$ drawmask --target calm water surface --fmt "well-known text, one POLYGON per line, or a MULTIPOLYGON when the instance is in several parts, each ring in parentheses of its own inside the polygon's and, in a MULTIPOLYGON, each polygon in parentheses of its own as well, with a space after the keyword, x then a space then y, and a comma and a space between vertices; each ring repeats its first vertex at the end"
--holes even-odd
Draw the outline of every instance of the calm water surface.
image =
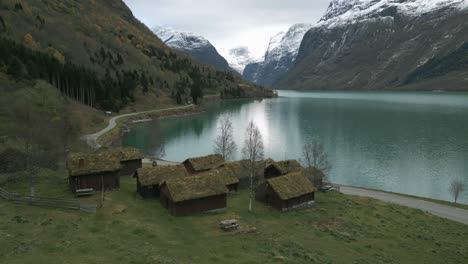
MULTIPOLYGON (((205 155, 213 153, 213 141, 216 136, 218 123, 223 116, 230 115, 234 124, 235 139, 239 150, 236 158, 241 158, 240 151, 243 144, 245 128, 251 119, 260 127, 265 145, 265 156, 275 159, 293 158, 300 159, 302 145, 306 142, 313 140, 322 142, 329 154, 330 160, 333 166, 330 177, 333 182, 343 184, 372 188, 446 200, 452 200, 448 190, 451 180, 458 178, 468 182, 468 93, 422 93, 400 92, 308 92, 280 91, 280 97, 261 101, 232 101, 216 103, 206 112, 200 115, 135 124, 127 135, 122 138, 123 145, 138 147, 149 155, 159 144, 165 144, 167 160, 181 161, 189 157, 205 155)), ((468 205, 468 191, 459 200, 468 205)))

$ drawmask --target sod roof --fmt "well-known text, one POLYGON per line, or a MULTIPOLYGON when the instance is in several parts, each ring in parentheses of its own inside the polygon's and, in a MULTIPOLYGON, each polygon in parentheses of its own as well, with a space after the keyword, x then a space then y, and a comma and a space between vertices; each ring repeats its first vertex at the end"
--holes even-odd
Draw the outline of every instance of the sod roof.
POLYGON ((117 157, 121 162, 128 161, 143 159, 144 157, 144 153, 138 149, 130 147, 117 147, 113 148, 102 148, 97 152, 104 155, 111 155, 117 157))
POLYGON ((294 198, 299 197, 306 194, 311 193, 316 191, 316 189, 308 178, 301 172, 294 172, 296 173, 291 173, 280 177, 274 178, 267 180, 267 182, 271 187, 275 193, 277 193, 279 197, 283 200, 288 200, 294 198))
POLYGON ((67 167, 69 172, 69 176, 80 176, 101 173, 118 171, 121 167, 119 159, 113 156, 98 154, 73 153, 69 155, 67 162, 67 167))
POLYGON ((284 160, 286 161, 269 162, 266 167, 273 166, 279 171, 282 173, 280 174, 289 174, 287 173, 302 171, 303 169, 302 165, 296 160, 284 160))
POLYGON ((223 166, 223 167, 205 172, 199 175, 207 175, 213 177, 219 177, 226 186, 239 183, 238 172, 238 171, 233 169, 232 166, 227 167, 223 166))
POLYGON ((228 191, 225 184, 220 177, 214 177, 211 175, 204 174, 206 175, 199 175, 180 178, 172 178, 168 180, 164 183, 167 187, 174 202, 180 202, 184 201, 197 199, 226 194, 228 191))
POLYGON ((225 161, 223 157, 220 155, 216 154, 214 155, 210 155, 202 157, 192 158, 188 159, 182 163, 186 164, 187 162, 191 164, 193 168, 196 172, 201 171, 213 169, 221 167, 224 163, 225 161))
POLYGON ((138 180, 142 186, 161 185, 165 181, 172 178, 179 178, 183 177, 188 176, 186 169, 183 165, 177 165, 175 166, 158 166, 146 168, 141 168, 137 170, 138 180))

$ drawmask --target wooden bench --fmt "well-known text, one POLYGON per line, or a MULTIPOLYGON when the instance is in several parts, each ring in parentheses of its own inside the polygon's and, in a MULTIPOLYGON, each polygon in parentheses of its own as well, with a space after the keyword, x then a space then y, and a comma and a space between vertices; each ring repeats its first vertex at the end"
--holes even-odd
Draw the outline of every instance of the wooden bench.
POLYGON ((237 220, 235 219, 228 219, 230 220, 225 220, 220 222, 219 225, 222 230, 227 231, 231 231, 236 230, 238 229, 240 225, 239 225, 237 220))
POLYGON ((86 196, 90 196, 94 194, 94 189, 90 188, 91 189, 80 189, 76 190, 75 194, 77 197, 86 196))

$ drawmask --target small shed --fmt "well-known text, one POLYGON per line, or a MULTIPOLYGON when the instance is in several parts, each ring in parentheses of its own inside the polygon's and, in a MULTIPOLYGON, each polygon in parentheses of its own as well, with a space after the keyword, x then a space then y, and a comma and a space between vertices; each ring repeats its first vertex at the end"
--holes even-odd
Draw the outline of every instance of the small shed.
POLYGON ((290 173, 295 172, 297 172, 303 170, 303 168, 301 164, 296 160, 287 160, 283 161, 279 161, 275 162, 273 161, 266 164, 264 171, 264 177, 265 179, 269 179, 290 173))
POLYGON ((105 190, 116 189, 120 188, 120 182, 119 173, 121 166, 119 160, 114 157, 100 154, 91 154, 75 153, 68 156, 67 165, 69 173, 69 181, 70 189, 74 192, 81 189, 89 189, 100 190, 104 188, 105 190))
POLYGON ((267 180, 264 186, 265 190, 259 190, 264 191, 264 195, 257 196, 257 199, 262 200, 273 207, 283 211, 287 211, 292 209, 311 208, 314 204, 316 189, 310 180, 301 172, 288 173, 289 174, 267 180))
POLYGON ((161 184, 165 181, 172 178, 178 178, 185 177, 188 175, 184 166, 182 165, 176 165, 174 166, 158 166, 147 168, 141 168, 136 171, 134 175, 136 179, 137 183, 137 192, 144 198, 150 198, 159 197, 159 189, 161 184))
POLYGON ((120 171, 120 176, 130 176, 134 174, 138 170, 136 169, 142 168, 142 160, 144 157, 144 153, 138 149, 130 147, 118 147, 114 148, 104 148, 99 150, 99 153, 105 155, 113 156, 119 159, 120 163, 121 163, 122 167, 120 171))
POLYGON ((213 177, 210 175, 197 175, 195 176, 169 179, 163 183, 160 189, 160 202, 173 216, 187 215, 197 213, 218 211, 225 210, 227 203, 227 193, 228 191, 224 183, 219 177, 213 177))
POLYGON ((224 160, 223 156, 216 154, 214 155, 210 155, 202 157, 192 158, 188 159, 183 162, 183 164, 186 168, 189 174, 194 174, 204 172, 209 170, 218 168, 224 165, 225 160, 224 160))

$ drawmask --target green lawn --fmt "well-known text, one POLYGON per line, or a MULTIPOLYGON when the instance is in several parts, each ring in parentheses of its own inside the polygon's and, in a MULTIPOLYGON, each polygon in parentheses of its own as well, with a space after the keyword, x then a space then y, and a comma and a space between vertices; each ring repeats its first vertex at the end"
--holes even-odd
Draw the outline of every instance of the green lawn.
MULTIPOLYGON (((17 205, 0 200, 0 263, 208 263, 468 263, 468 227, 415 210, 368 199, 342 195, 337 193, 317 194, 317 207, 311 210, 282 213, 256 202, 255 213, 247 213, 248 198, 245 190, 228 198, 228 212, 216 214, 204 214, 186 217, 172 217, 162 208, 157 200, 143 200, 135 192, 135 184, 132 178, 122 179, 122 190, 106 194, 104 208, 95 214, 17 205), (256 232, 235 233, 224 233, 217 228, 218 221, 238 216, 245 229, 256 228, 256 232)), ((64 180, 49 181, 37 185, 38 194, 52 194, 64 197, 69 196, 64 180), (52 183, 53 191, 47 190, 52 183)), ((20 191, 27 190, 20 184, 12 184, 8 188, 20 191)))

